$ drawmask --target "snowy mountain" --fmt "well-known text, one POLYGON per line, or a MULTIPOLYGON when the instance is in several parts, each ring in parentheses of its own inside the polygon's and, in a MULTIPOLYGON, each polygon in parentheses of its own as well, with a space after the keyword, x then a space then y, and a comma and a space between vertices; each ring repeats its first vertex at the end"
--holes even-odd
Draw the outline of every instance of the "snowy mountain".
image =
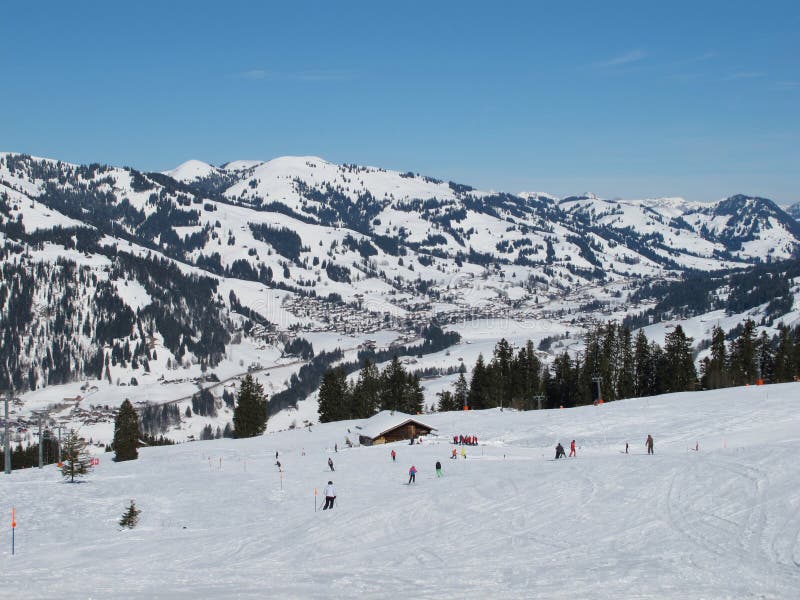
POLYGON ((16 555, 11 557, 11 527, 0 528, 0 588, 15 596, 35 598, 331 598, 348 597, 616 599, 623 598, 744 598, 795 599, 800 588, 800 491, 797 474, 800 422, 800 383, 659 396, 563 410, 450 412, 419 417, 437 430, 422 443, 347 448, 363 421, 338 422, 242 440, 224 440, 141 449, 139 460, 117 463, 100 451, 100 463, 81 485, 64 483, 54 466, 17 471, 0 480, 0 512, 8 517, 16 506, 16 555), (449 460, 452 435, 477 435, 481 445, 465 447, 466 459, 449 460), (118 522, 133 498, 141 514, 135 530, 120 529, 118 522), (554 461, 554 445, 576 440, 577 457, 554 461), (326 483, 333 480, 337 497, 332 510, 321 511, 326 483), (654 456, 645 455, 646 435, 654 436, 654 456), (419 470, 414 484, 405 486, 411 464, 419 470), (443 477, 435 477, 434 462, 442 462, 443 477), (325 465, 330 456, 336 472, 325 465), (275 464, 278 451, 282 472, 275 464))
MULTIPOLYGON (((645 284, 675 279, 688 270, 746 269, 757 263, 792 258, 800 245, 800 226, 768 199, 737 196, 706 205, 673 198, 645 200, 605 200, 590 194, 558 199, 543 193, 513 194, 475 190, 470 186, 416 174, 354 165, 335 165, 317 157, 283 157, 267 161, 235 161, 216 167, 194 159, 161 174, 102 165, 80 165, 4 152, 0 156, 0 252, 3 257, 0 309, 5 339, 0 351, 0 382, 11 380, 27 406, 69 405, 69 400, 114 408, 127 396, 139 403, 173 401, 182 416, 199 388, 213 386, 219 411, 183 422, 185 438, 207 425, 222 426, 230 414, 220 395, 241 373, 258 369, 270 396, 294 389, 271 407, 276 412, 314 390, 295 382, 307 360, 285 345, 298 337, 310 342, 316 355, 341 349, 344 356, 325 360, 354 360, 359 349, 401 347, 412 356, 432 321, 447 329, 470 321, 522 323, 525 329, 578 333, 595 318, 617 318, 655 306, 655 298, 629 305, 630 295, 645 284)), ((486 341, 496 341, 501 335, 488 331, 486 341)))

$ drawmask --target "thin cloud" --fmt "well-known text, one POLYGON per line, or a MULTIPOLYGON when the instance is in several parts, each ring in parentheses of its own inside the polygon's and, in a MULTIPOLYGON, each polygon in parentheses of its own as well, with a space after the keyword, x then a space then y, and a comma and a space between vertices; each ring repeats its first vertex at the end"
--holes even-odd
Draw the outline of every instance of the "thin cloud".
POLYGON ((255 80, 260 80, 266 78, 268 74, 267 71, 260 69, 254 69, 239 73, 239 77, 246 79, 255 80))
POLYGON ((688 57, 683 59, 676 60, 671 63, 672 66, 679 66, 690 65, 690 64, 703 62, 717 58, 720 55, 715 51, 709 51, 702 54, 697 55, 688 57))
POLYGON ((624 65, 643 60, 648 55, 640 49, 636 49, 612 58, 608 60, 596 63, 595 66, 605 68, 624 65))

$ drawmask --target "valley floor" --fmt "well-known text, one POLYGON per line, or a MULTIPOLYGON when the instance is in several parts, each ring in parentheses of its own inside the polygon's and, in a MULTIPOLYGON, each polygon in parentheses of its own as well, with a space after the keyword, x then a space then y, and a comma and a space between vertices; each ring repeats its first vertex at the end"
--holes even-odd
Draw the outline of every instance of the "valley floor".
POLYGON ((245 440, 218 440, 142 450, 138 461, 114 464, 107 453, 84 484, 63 484, 53 466, 0 476, 0 510, 5 522, 0 531, 0 589, 13 598, 293 598, 388 597, 443 598, 796 598, 800 585, 800 383, 628 400, 596 407, 522 413, 496 410, 421 416, 440 432, 421 444, 346 448, 345 438, 356 439, 356 422, 332 423, 245 440), (481 445, 467 448, 467 459, 450 460, 452 434, 477 434, 481 445), (116 524, 132 497, 143 513, 137 529, 121 531, 116 524), (313 511, 323 503, 322 492, 329 478, 335 482, 338 499, 333 511, 313 511), (578 447, 577 458, 552 461, 557 441, 567 447, 574 437, 578 447), (10 556, 10 507, 17 507, 16 556, 10 556), (655 455, 647 456, 643 446, 647 433, 655 437, 655 455), (420 470, 415 484, 405 486, 412 463, 420 470), (443 463, 444 477, 435 478, 434 461, 443 463), (283 467, 282 479, 275 464, 276 450, 283 467), (327 457, 333 458, 336 472, 327 470, 327 457), (395 464, 388 455, 393 447, 399 455, 395 464))

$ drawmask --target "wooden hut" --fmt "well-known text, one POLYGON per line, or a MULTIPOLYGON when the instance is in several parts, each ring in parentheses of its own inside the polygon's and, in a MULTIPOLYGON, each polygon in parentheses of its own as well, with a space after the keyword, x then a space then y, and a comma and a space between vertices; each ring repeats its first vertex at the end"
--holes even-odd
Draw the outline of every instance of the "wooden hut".
POLYGON ((359 444, 366 446, 389 443, 404 440, 409 440, 419 436, 429 434, 434 428, 417 419, 411 415, 394 411, 381 411, 369 419, 362 425, 359 434, 359 444))

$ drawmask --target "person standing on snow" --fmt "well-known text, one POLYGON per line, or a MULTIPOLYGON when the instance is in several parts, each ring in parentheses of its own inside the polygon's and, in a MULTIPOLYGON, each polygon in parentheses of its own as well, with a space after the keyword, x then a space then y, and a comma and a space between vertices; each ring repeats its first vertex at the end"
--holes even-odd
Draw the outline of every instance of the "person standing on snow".
POLYGON ((393 462, 396 462, 396 451, 393 449, 391 452, 391 457, 393 462))
POLYGON ((462 458, 465 459, 466 459, 467 455, 466 456, 466 451, 465 447, 462 446, 461 453, 462 458))
POLYGON ((654 450, 653 448, 654 444, 654 440, 650 434, 648 434, 646 442, 647 453, 650 454, 654 454, 654 450))
POLYGON ((326 501, 323 510, 331 509, 334 507, 334 503, 336 496, 335 488, 332 481, 329 481, 325 489, 326 501))
POLYGON ((572 440, 570 446, 570 450, 569 457, 575 457, 576 455, 576 445, 575 440, 572 440))
POLYGON ((409 470, 409 479, 408 484, 415 483, 415 476, 417 472, 417 471, 414 465, 412 465, 409 470))
POLYGON ((452 450, 451 459, 457 459, 457 452, 456 448, 453 448, 452 450))
POLYGON ((563 447, 559 442, 556 447, 556 452, 555 459, 560 459, 558 458, 566 457, 566 455, 565 451, 563 447))
POLYGON ((435 464, 435 466, 437 477, 442 477, 442 467, 441 462, 437 460, 435 464))
POLYGON ((331 471, 335 471, 333 463, 332 458, 329 457, 328 460, 328 465, 331 471))

